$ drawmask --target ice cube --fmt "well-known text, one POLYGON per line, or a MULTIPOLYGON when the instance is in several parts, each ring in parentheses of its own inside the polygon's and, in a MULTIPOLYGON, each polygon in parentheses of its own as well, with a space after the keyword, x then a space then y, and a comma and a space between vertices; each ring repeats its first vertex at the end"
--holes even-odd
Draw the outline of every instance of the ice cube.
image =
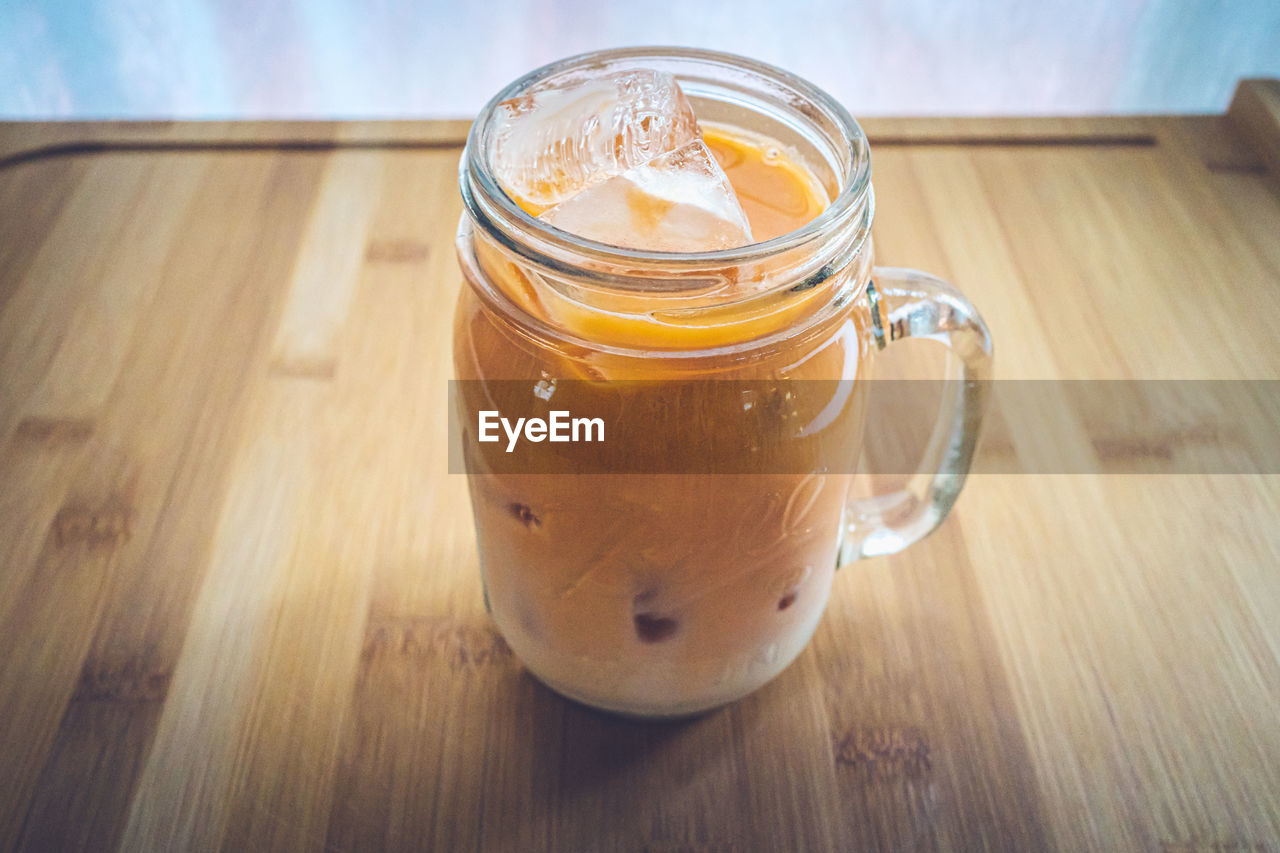
POLYGON ((497 179, 509 196, 535 216, 586 188, 700 138, 692 107, 670 73, 642 69, 632 71, 579 77, 570 82, 556 81, 535 88, 498 105, 498 124, 491 153, 497 179))
POLYGON ((710 150, 700 139, 585 189, 544 213, 541 218, 557 227, 583 237, 623 247, 666 252, 702 252, 739 247, 753 242, 748 220, 729 181, 710 150))

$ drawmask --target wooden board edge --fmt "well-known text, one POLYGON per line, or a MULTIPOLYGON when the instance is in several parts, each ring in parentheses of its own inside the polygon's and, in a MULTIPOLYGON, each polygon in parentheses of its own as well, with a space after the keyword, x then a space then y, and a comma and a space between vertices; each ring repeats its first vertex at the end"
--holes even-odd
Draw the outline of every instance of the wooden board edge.
POLYGON ((0 121, 0 168, 54 156, 70 156, 108 151, 221 150, 277 149, 281 150, 398 149, 460 148, 465 142, 471 120, 307 121, 0 121))
POLYGON ((1280 186, 1280 80, 1264 78, 1244 79, 1238 84, 1226 114, 1230 123, 1241 137, 1250 144, 1267 167, 1274 185, 1280 186))
MULTIPOLYGON (((471 123, 469 119, 425 120, 323 121, 268 120, 224 121, 0 121, 0 168, 51 156, 66 156, 112 150, 234 150, 243 149, 326 150, 353 148, 434 148, 463 146, 471 123)), ((1136 116, 1104 116, 1100 117, 1004 117, 1000 118, 870 117, 861 122, 872 146, 920 145, 1155 145, 1156 137, 1151 118, 1136 116)))
POLYGON ((1009 146, 1067 145, 1157 145, 1153 116, 1009 117, 911 117, 907 118, 871 117, 859 120, 872 146, 912 145, 1009 146))

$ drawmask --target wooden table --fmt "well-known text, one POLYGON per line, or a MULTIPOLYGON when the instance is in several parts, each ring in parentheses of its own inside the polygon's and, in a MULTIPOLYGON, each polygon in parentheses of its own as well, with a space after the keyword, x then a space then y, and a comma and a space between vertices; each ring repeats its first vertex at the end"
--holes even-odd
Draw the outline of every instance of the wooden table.
MULTIPOLYGON (((642 725, 572 706, 527 677, 485 619, 464 478, 447 474, 444 419, 455 270, 456 169, 465 123, 0 124, 0 850, 386 849, 725 850, 927 849, 1253 851, 1280 847, 1280 478, 1242 475, 975 476, 947 525, 919 547, 842 571, 812 647, 778 680, 738 704, 686 723, 642 725)), ((879 260, 930 269, 956 281, 986 313, 1002 378, 1280 378, 1280 85, 1246 83, 1225 117, 867 121, 875 158, 879 260)))

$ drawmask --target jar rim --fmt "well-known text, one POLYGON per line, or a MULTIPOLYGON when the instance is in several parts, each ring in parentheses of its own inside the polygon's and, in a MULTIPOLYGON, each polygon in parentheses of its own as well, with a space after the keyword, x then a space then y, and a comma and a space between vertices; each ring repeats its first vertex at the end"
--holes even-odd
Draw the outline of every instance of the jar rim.
POLYGON ((695 48, 654 46, 610 49, 582 53, 540 67, 511 82, 491 98, 472 124, 460 164, 460 186, 465 206, 472 218, 494 238, 514 249, 508 231, 522 232, 554 250, 600 264, 626 267, 633 276, 658 267, 666 271, 749 264, 795 249, 820 238, 867 206, 871 183, 870 153, 865 134, 849 112, 821 88, 781 68, 734 54, 695 48), (793 231, 741 247, 705 252, 676 253, 627 248, 596 241, 559 229, 525 211, 500 187, 489 161, 489 133, 499 104, 516 96, 539 82, 568 72, 596 68, 612 62, 647 59, 683 61, 744 71, 791 90, 836 127, 848 149, 848 157, 836 196, 818 216, 793 231))

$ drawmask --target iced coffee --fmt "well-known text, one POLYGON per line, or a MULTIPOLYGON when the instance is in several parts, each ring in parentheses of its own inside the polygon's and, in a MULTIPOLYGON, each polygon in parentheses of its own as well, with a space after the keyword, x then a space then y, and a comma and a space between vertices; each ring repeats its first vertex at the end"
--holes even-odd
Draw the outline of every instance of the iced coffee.
POLYGON ((673 74, 651 68, 581 69, 540 81, 491 106, 473 138, 502 198, 470 200, 475 210, 511 203, 509 233, 464 219, 459 248, 466 277, 455 317, 454 355, 459 391, 456 416, 467 443, 469 477, 487 604, 500 631, 528 670, 555 690, 591 705, 632 714, 679 716, 739 698, 774 677, 797 656, 815 630, 832 582, 850 477, 808 461, 816 445, 856 454, 865 398, 861 390, 870 336, 852 302, 871 262, 869 243, 825 259, 785 239, 823 214, 840 188, 813 168, 793 142, 718 118, 702 118, 673 74), (477 411, 500 408, 510 393, 569 410, 608 410, 629 421, 632 446, 606 442, 599 451, 630 462, 661 446, 663 471, 580 472, 567 455, 563 470, 519 468, 502 447, 474 442, 477 411), (751 473, 705 473, 701 461, 728 450, 752 462, 751 473), (699 383, 750 382, 738 395, 698 395, 699 383))

